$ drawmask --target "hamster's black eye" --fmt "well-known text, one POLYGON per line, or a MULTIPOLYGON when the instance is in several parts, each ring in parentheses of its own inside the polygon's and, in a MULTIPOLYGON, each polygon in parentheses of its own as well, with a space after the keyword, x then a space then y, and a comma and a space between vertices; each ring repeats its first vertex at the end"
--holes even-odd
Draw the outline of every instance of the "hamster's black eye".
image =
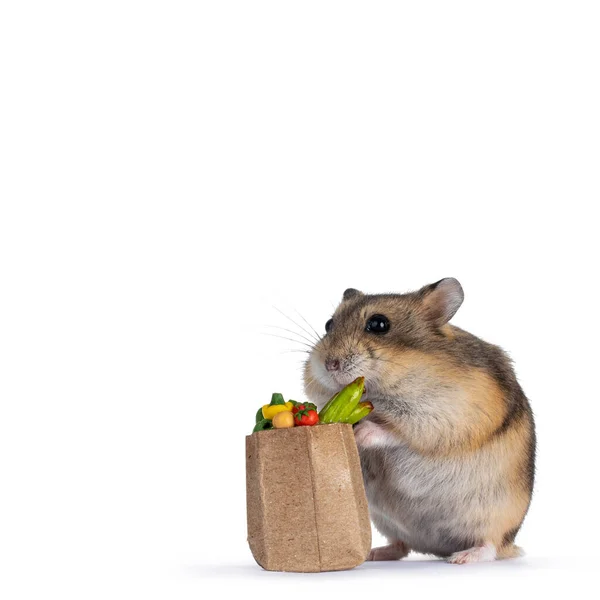
POLYGON ((330 319, 326 322, 325 327, 326 332, 328 332, 330 331, 333 324, 333 319, 330 319))
POLYGON ((383 315, 378 314, 371 316, 367 322, 365 330, 372 333, 378 334, 382 334, 387 332, 390 328, 390 324, 388 318, 383 315))

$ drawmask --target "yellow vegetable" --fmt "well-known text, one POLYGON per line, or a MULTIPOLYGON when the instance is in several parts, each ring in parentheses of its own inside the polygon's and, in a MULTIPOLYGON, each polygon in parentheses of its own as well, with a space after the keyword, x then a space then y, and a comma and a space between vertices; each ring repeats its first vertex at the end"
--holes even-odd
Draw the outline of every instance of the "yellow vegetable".
POLYGON ((292 402, 286 402, 288 403, 273 405, 267 404, 262 407, 263 418, 267 419, 272 420, 275 415, 281 412, 286 411, 291 411, 293 406, 292 402))
POLYGON ((272 423, 274 428, 289 428, 294 427, 294 416, 292 412, 288 410, 283 411, 279 412, 273 417, 272 423))

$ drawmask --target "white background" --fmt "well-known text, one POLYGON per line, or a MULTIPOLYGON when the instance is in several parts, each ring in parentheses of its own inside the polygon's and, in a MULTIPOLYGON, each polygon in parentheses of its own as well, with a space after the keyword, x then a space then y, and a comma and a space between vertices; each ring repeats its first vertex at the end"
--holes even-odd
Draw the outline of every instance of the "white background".
POLYGON ((578 594, 592 579, 597 554, 598 392, 598 220, 592 215, 600 193, 600 13, 597 2, 137 2, 120 0, 99 2, 3 2, 0 8, 0 587, 2 598, 201 598, 220 593, 333 596, 512 597, 551 592, 578 594), (300 321, 296 309, 320 331, 347 286, 370 292, 407 291, 449 275, 460 279, 467 298, 453 322, 509 350, 538 419, 539 455, 535 498, 518 541, 529 554, 522 560, 461 567, 419 560, 366 565, 347 573, 296 575, 262 572, 246 546, 244 444, 257 408, 275 391, 301 399, 301 353, 286 352, 301 345, 265 335, 270 324, 295 329, 272 305, 300 321))

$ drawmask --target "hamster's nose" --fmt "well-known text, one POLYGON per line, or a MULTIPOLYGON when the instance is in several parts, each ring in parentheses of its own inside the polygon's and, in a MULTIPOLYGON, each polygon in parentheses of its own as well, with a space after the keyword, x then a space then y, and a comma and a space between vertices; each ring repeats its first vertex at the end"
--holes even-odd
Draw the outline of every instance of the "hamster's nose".
POLYGON ((335 359, 329 359, 325 361, 325 366, 328 372, 329 371, 334 371, 339 370, 340 366, 340 364, 339 360, 335 359))

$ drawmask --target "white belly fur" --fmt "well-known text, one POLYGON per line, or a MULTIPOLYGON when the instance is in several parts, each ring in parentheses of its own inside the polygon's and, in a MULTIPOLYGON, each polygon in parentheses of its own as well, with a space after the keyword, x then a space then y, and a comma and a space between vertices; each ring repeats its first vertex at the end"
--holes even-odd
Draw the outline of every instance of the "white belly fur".
POLYGON ((404 444, 389 448, 365 448, 360 450, 361 461, 371 517, 378 530, 391 540, 400 539, 414 550, 444 556, 491 540, 498 543, 498 537, 507 531, 506 518, 520 512, 524 515, 526 508, 518 494, 512 493, 508 475, 511 461, 499 460, 494 448, 488 447, 458 457, 430 458, 420 455, 404 444))

